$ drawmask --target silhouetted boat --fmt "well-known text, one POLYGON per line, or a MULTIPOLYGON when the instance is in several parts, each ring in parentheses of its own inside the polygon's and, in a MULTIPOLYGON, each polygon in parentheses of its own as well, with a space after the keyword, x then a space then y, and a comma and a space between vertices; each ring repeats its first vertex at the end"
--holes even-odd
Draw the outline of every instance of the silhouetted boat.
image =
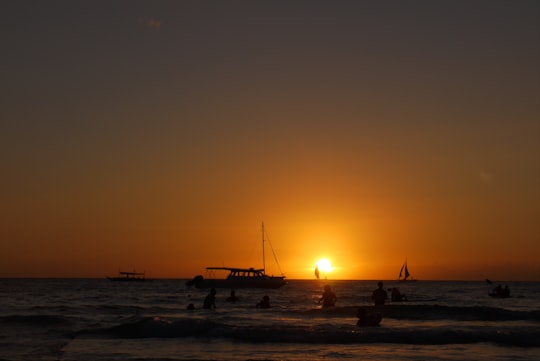
POLYGON ((252 268, 211 267, 207 267, 207 279, 201 275, 196 276, 191 280, 187 281, 186 285, 198 288, 228 288, 232 289, 241 288, 260 288, 273 289, 282 287, 287 283, 284 276, 271 276, 266 274, 265 269, 265 254, 264 223, 262 229, 263 268, 258 269, 252 268), (229 273, 223 278, 214 278, 215 274, 220 271, 224 271, 229 273))
POLYGON ((131 282, 135 282, 146 281, 145 274, 146 273, 134 272, 119 272, 120 276, 116 277, 108 277, 106 278, 112 281, 131 282))
POLYGON ((403 282, 413 282, 417 280, 415 279, 413 279, 410 274, 408 270, 407 259, 401 268, 398 279, 398 281, 403 282))
MULTIPOLYGON (((507 285, 503 288, 501 285, 497 285, 488 295, 491 297, 498 298, 507 298, 511 297, 511 292, 507 285)), ((488 279, 486 279, 487 284, 493 285, 492 281, 488 279)))
POLYGON ((224 278, 205 278, 201 275, 196 276, 192 280, 185 282, 189 286, 194 286, 197 288, 228 288, 232 289, 243 288, 268 288, 266 289, 280 288, 286 284, 285 277, 283 276, 270 276, 266 274, 264 269, 244 268, 214 267, 207 267, 208 274, 213 274, 217 271, 226 271, 230 273, 224 278))

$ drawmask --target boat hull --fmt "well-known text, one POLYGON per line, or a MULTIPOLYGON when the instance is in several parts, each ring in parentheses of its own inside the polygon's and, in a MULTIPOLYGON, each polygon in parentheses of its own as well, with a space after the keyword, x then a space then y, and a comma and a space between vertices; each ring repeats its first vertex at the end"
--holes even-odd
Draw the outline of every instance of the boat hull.
POLYGON ((118 282, 143 282, 147 280, 144 278, 135 278, 117 277, 107 277, 108 280, 118 282))
POLYGON ((287 282, 281 277, 270 277, 262 279, 204 279, 194 282, 194 286, 199 289, 210 288, 225 288, 234 289, 251 288, 274 289, 280 288, 286 285, 287 282))

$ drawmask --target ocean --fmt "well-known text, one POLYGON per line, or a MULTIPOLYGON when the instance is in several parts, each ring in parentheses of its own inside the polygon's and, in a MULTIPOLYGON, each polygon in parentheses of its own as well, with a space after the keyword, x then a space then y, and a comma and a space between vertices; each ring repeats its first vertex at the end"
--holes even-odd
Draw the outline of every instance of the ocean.
POLYGON ((376 281, 290 280, 286 286, 277 290, 245 289, 235 290, 239 300, 233 303, 227 302, 230 290, 217 289, 216 309, 202 309, 203 300, 209 291, 186 287, 185 280, 153 280, 131 283, 113 282, 105 279, 0 279, 0 360, 55 360, 70 361, 101 360, 119 361, 174 360, 528 360, 540 360, 540 282, 507 282, 513 296, 509 298, 493 298, 488 295, 493 286, 485 282, 421 281, 410 283, 384 281, 384 288, 398 287, 409 301, 403 302, 387 302, 380 310, 384 317, 379 326, 356 327, 356 311, 361 306, 373 311, 371 292, 378 286, 376 281), (336 307, 322 309, 318 302, 325 284, 330 284, 337 297, 336 307), (261 309, 254 307, 265 294, 270 297, 271 309, 261 309), (195 306, 194 310, 186 309, 190 302, 195 306))

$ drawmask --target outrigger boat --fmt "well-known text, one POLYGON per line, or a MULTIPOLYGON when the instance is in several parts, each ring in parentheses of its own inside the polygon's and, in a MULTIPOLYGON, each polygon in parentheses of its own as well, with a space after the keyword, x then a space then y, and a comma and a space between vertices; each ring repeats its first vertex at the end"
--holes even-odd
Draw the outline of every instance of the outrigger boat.
POLYGON ((194 286, 199 289, 204 288, 228 288, 232 289, 243 288, 259 288, 274 289, 282 287, 287 283, 284 275, 279 276, 267 275, 265 269, 265 252, 264 223, 262 226, 263 262, 263 268, 258 269, 252 268, 211 267, 206 268, 207 273, 206 278, 201 275, 197 275, 193 279, 186 282, 186 286, 194 286), (225 278, 214 278, 219 271, 229 272, 225 278))
POLYGON ((119 272, 120 276, 116 277, 106 277, 111 281, 132 282, 142 281, 146 281, 145 274, 146 273, 134 272, 119 272))

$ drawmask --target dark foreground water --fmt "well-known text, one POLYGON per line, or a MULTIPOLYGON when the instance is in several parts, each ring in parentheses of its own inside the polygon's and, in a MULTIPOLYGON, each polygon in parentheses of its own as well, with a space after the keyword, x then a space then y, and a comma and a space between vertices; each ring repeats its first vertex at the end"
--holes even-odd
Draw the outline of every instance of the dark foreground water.
POLYGON ((215 310, 200 309, 207 290, 186 288, 184 280, 156 280, 139 283, 122 283, 99 279, 1 279, 0 284, 0 360, 113 360, 361 360, 540 360, 540 282, 508 282, 512 298, 498 299, 487 296, 492 287, 484 282, 449 282, 419 281, 408 285, 386 280, 385 288, 396 286, 408 297, 408 302, 388 302, 382 310, 384 317, 379 327, 356 327, 356 311, 359 306, 371 307, 370 295, 377 283, 373 281, 328 281, 338 296, 337 307, 322 310, 317 302, 326 281, 292 281, 280 290, 236 290, 240 300, 235 303, 225 302, 230 290, 218 290, 215 310), (270 295, 271 309, 258 309, 254 306, 265 294, 270 295), (196 310, 186 310, 188 303, 194 303, 196 310))

